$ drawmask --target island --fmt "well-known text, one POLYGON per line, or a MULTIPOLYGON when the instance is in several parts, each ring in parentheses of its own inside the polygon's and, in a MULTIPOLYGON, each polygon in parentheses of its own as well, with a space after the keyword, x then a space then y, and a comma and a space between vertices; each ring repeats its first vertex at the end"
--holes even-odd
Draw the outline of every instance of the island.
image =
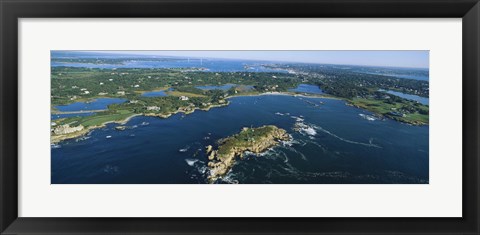
POLYGON ((208 178, 209 183, 213 183, 218 179, 228 173, 228 172, 232 167, 235 162, 237 157, 243 157, 243 155, 246 151, 256 154, 260 154, 284 141, 288 141, 292 138, 285 130, 272 125, 268 125, 255 128, 244 127, 238 134, 222 139, 218 141, 218 149, 216 150, 211 147, 213 146, 207 146, 207 153, 209 161, 208 164, 210 174, 208 178))

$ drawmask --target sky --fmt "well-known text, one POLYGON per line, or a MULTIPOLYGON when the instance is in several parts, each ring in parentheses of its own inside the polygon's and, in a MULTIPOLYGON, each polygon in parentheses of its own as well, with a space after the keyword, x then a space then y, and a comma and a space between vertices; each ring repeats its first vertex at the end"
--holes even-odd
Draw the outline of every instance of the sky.
POLYGON ((386 50, 378 51, 291 51, 280 51, 275 51, 103 51, 108 53, 144 55, 173 56, 200 58, 214 58, 237 59, 256 60, 275 61, 296 62, 328 64, 356 65, 373 66, 398 67, 419 68, 429 68, 429 51, 409 51, 405 50, 399 51, 390 51, 386 50))

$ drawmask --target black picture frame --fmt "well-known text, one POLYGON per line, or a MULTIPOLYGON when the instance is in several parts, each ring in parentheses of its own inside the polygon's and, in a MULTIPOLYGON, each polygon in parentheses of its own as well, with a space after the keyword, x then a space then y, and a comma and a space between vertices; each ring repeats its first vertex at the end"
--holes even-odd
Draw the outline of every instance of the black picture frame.
POLYGON ((296 0, 224 0, 144 0, 140 1, 130 0, 109 1, 105 0, 0 0, 1 30, 0 128, 0 182, 0 230, 2 234, 81 234, 85 233, 92 234, 219 234, 304 234, 373 234, 476 234, 480 233, 479 212, 479 117, 479 82, 480 6, 477 0, 296 0), (260 18, 321 17, 350 18, 354 17, 389 18, 463 18, 463 76, 462 80, 463 118, 463 202, 463 218, 221 218, 220 213, 218 218, 32 218, 18 217, 18 96, 18 18, 57 18, 59 17, 71 18, 167 17, 253 17, 260 18))

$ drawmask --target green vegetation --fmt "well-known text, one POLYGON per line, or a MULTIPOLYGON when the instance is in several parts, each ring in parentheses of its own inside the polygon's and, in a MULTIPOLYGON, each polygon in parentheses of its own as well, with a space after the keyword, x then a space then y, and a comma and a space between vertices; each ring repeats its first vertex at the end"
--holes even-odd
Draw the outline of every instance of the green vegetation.
POLYGON ((218 149, 218 156, 221 157, 230 153, 234 149, 248 149, 252 148, 256 144, 261 143, 262 139, 266 138, 270 138, 274 139, 275 133, 280 129, 275 126, 264 126, 257 128, 245 128, 239 133, 225 139, 219 141, 220 146, 218 149))
MULTIPOLYGON (((412 101, 387 93, 381 90, 391 90, 424 97, 428 97, 429 93, 429 81, 424 81, 411 79, 399 78, 383 75, 359 72, 356 70, 366 70, 362 67, 353 69, 349 67, 345 68, 336 66, 324 66, 304 64, 295 64, 297 65, 285 67, 285 69, 294 69, 298 74, 303 83, 311 83, 316 84, 326 93, 333 96, 343 98, 349 103, 357 107, 369 110, 380 116, 384 116, 399 121, 416 125, 428 124, 429 114, 429 106, 412 101)), ((375 68, 375 70, 385 70, 389 71, 395 69, 375 68)), ((283 68, 278 65, 274 68, 283 68)))
POLYGON ((52 96, 51 98, 52 106, 60 105, 64 105, 75 102, 101 97, 108 97, 134 99, 138 96, 141 91, 150 91, 157 90, 162 87, 171 87, 175 92, 171 95, 182 95, 178 92, 183 92, 201 94, 194 86, 217 85, 221 85, 231 83, 239 85, 252 85, 257 92, 278 91, 287 91, 287 89, 295 87, 299 84, 299 80, 294 75, 282 73, 244 73, 236 72, 214 73, 184 70, 178 69, 129 69, 125 68, 113 69, 98 69, 63 67, 52 67, 51 72, 51 90, 52 96))
MULTIPOLYGON (((87 101, 100 97, 123 98, 127 100, 125 103, 109 105, 106 111, 98 112, 91 116, 66 118, 53 121, 55 127, 66 124, 70 127, 75 127, 81 125, 87 129, 97 127, 109 122, 121 122, 134 115, 142 115, 166 117, 179 112, 190 113, 198 109, 204 110, 228 104, 227 98, 232 96, 255 95, 267 92, 286 92, 302 83, 318 85, 329 97, 340 98, 355 106, 395 120, 416 125, 428 124, 428 106, 404 99, 384 92, 379 89, 392 90, 428 97, 428 82, 408 79, 401 79, 383 75, 375 75, 340 69, 333 66, 307 65, 303 64, 292 64, 288 65, 271 65, 275 70, 283 67, 291 73, 261 72, 205 72, 201 69, 183 68, 168 69, 156 68, 138 69, 134 68, 100 69, 65 67, 51 67, 51 97, 52 111, 56 105, 66 105, 74 102, 87 101), (200 86, 217 86, 227 84, 237 84, 228 90, 203 90, 195 87, 200 86), (143 97, 142 93, 146 91, 165 90, 168 96, 160 97, 143 97)), ((76 61, 81 63, 116 64, 122 64, 128 62, 129 58, 117 59, 107 59, 76 61)), ((68 58, 63 58, 56 62, 75 62, 68 58)), ((240 133, 239 137, 249 133, 240 133)), ((241 145, 240 139, 235 142, 241 145)))
POLYGON ((399 101, 391 101, 388 99, 373 99, 355 98, 348 101, 354 106, 368 110, 377 114, 383 116, 399 121, 411 124, 419 125, 422 124, 428 124, 429 120, 428 110, 428 106, 423 105, 410 101, 403 100, 399 101))
POLYGON ((83 125, 81 126, 88 127, 101 126, 106 123, 111 122, 120 122, 135 114, 131 111, 127 110, 110 110, 103 112, 99 112, 95 115, 82 117, 76 117, 60 119, 56 121, 57 125, 67 124, 73 127, 74 126, 83 125))
POLYGON ((278 145, 280 141, 285 141, 290 139, 290 137, 285 130, 272 125, 255 128, 243 128, 241 132, 226 138, 219 141, 219 145, 218 150, 212 150, 211 146, 207 146, 207 154, 210 154, 208 166, 210 170, 209 182, 212 183, 220 177, 226 174, 233 165, 237 156, 242 156, 244 152, 249 151, 256 154, 261 153, 274 146, 278 145))

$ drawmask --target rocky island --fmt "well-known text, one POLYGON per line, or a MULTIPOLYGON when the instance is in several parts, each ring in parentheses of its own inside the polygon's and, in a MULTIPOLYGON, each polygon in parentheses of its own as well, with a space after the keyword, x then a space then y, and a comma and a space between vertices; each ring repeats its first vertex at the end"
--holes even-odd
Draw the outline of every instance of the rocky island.
POLYGON ((248 151, 257 154, 261 153, 272 147, 277 145, 282 141, 287 141, 291 139, 291 137, 285 130, 272 125, 269 125, 256 128, 250 128, 244 127, 238 134, 219 140, 218 143, 219 147, 216 151, 210 146, 207 147, 207 152, 209 161, 208 165, 210 172, 208 179, 209 183, 213 183, 219 178, 225 175, 232 167, 237 157, 242 157, 244 153, 248 151))

